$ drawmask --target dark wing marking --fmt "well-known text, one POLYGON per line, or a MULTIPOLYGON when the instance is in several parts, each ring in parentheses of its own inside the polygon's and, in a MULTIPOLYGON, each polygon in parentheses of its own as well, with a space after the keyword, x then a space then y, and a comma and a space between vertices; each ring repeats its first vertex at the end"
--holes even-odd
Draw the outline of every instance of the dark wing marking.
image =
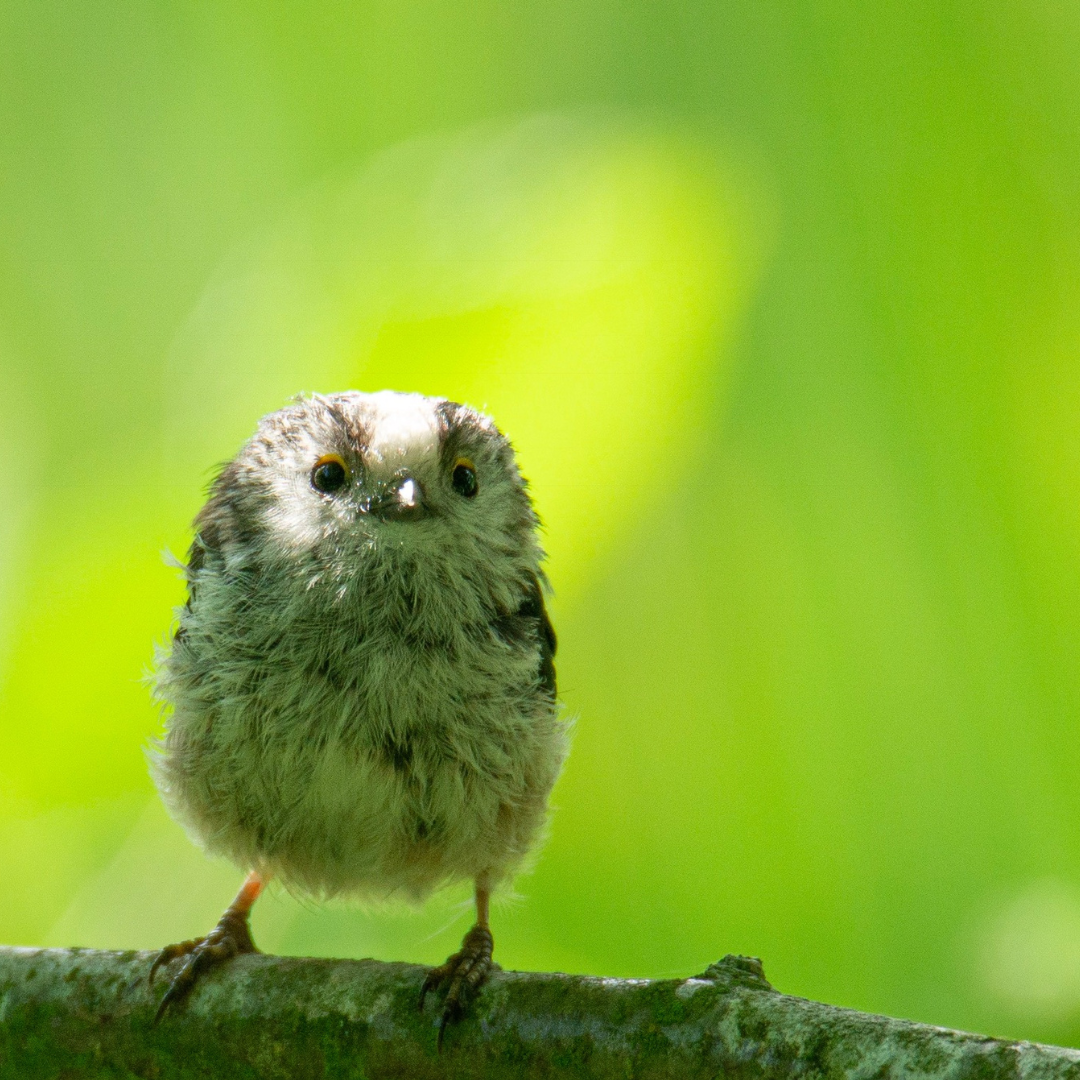
POLYGON ((201 535, 196 534, 189 549, 187 568, 189 579, 195 575, 205 564, 206 552, 206 547, 201 535))
MULTIPOLYGON (((187 582, 188 594, 184 607, 187 612, 191 612, 196 593, 195 576, 204 564, 206 551, 199 534, 196 534, 189 550, 185 573, 187 582)), ((178 626, 175 631, 173 637, 174 642, 181 643, 186 635, 185 630, 182 626, 178 626)))
POLYGON ((540 581, 536 575, 531 575, 528 590, 517 611, 513 614, 500 617, 494 624, 494 629, 504 640, 532 644, 538 641, 540 648, 540 663, 539 672, 541 685, 547 695, 554 699, 556 695, 556 677, 554 659, 557 647, 556 636, 545 606, 540 581))
POLYGON ((542 588, 538 579, 534 576, 532 580, 532 590, 523 607, 527 606, 530 614, 538 616, 541 640, 541 665, 540 669, 542 685, 553 700, 556 696, 556 676, 554 662, 554 657, 557 650, 557 639, 544 602, 542 588))

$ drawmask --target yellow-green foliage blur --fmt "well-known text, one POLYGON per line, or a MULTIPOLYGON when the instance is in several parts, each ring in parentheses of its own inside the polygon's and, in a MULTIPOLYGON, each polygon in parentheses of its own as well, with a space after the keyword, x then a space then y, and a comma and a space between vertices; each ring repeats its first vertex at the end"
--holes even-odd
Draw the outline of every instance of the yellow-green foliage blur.
MULTIPOLYGON (((644 976, 692 975, 728 951, 759 955, 779 989, 836 1003, 1002 1034, 1080 1043, 1080 106, 1080 14, 1069 5, 884 0, 871 4, 609 0, 281 3, 14 0, 0 4, 0 942, 150 948, 206 931, 233 894, 240 872, 207 860, 166 817, 148 779, 143 750, 161 724, 142 679, 184 593, 163 552, 184 553, 206 481, 266 413, 299 391, 397 387, 486 406, 515 441, 546 525, 561 694, 577 728, 546 850, 495 915, 497 957, 505 966, 644 976)), ((255 907, 254 938, 268 951, 441 961, 470 919, 464 891, 417 911, 313 907, 279 893, 255 907)))

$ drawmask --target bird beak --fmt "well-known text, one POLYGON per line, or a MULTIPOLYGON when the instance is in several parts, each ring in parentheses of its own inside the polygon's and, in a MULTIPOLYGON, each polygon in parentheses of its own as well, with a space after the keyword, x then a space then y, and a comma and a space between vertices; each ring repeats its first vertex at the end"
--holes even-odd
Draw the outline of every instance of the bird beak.
POLYGON ((425 501, 423 488, 419 481, 408 475, 400 475, 381 488, 379 497, 372 501, 369 511, 383 521, 414 521, 428 516, 429 510, 425 501))

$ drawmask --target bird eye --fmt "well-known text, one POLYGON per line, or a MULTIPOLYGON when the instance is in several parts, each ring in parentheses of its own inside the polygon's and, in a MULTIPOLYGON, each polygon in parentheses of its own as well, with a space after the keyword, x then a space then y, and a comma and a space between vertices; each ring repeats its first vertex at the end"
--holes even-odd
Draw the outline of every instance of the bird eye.
POLYGON ((475 469, 471 461, 464 459, 458 459, 454 466, 451 479, 454 490, 464 497, 472 499, 477 493, 478 489, 478 481, 475 469))
POLYGON ((319 458, 312 469, 311 478, 311 484, 318 491, 325 494, 333 494, 342 488, 348 480, 349 476, 348 470, 342 458, 334 453, 319 458))

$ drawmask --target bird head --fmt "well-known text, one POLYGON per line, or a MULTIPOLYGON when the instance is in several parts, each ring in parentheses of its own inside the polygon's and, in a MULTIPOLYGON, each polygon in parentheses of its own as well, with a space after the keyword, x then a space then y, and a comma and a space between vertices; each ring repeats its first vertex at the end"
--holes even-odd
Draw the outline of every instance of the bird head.
POLYGON ((537 520, 510 444, 490 418, 466 406, 442 399, 384 391, 370 394, 351 392, 307 397, 263 418, 254 436, 221 472, 196 523, 202 546, 219 548, 228 563, 230 550, 240 566, 255 563, 290 568, 312 588, 337 588, 343 596, 360 590, 369 598, 391 589, 425 598, 470 595, 485 606, 511 604, 530 573, 537 574, 541 554, 536 538, 537 520))

